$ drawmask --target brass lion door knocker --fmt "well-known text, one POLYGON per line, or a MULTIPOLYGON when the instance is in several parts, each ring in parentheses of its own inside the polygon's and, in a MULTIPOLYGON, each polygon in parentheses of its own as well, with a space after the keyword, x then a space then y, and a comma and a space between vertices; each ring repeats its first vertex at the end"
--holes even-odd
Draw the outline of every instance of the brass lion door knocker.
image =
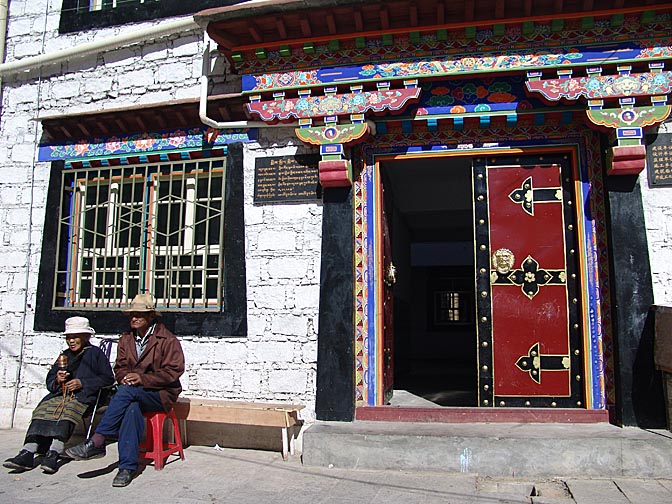
POLYGON ((397 270, 393 263, 390 262, 387 266, 385 270, 384 278, 384 282, 386 286, 391 287, 396 283, 396 274, 397 270))
POLYGON ((492 264, 498 273, 505 275, 513 268, 515 260, 514 254, 511 250, 504 248, 500 248, 493 253, 492 260, 492 264))

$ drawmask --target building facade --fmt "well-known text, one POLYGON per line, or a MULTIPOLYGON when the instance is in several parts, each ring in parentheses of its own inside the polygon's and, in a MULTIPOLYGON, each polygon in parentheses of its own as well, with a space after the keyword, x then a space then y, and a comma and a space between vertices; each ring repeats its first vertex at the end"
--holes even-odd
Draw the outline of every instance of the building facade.
POLYGON ((45 2, 10 2, 2 77, 0 212, 3 228, 0 305, 2 427, 25 423, 41 392, 44 370, 62 347, 62 320, 74 314, 88 315, 100 335, 115 335, 126 326, 120 310, 137 292, 152 291, 167 323, 181 339, 187 360, 185 395, 306 404, 304 420, 407 419, 445 422, 465 413, 475 420, 545 418, 558 421, 606 421, 651 427, 665 422, 661 380, 653 364, 653 305, 670 305, 670 137, 671 7, 663 2, 623 2, 405 1, 393 2, 319 1, 194 2, 189 8, 164 0, 137 2, 45 2))

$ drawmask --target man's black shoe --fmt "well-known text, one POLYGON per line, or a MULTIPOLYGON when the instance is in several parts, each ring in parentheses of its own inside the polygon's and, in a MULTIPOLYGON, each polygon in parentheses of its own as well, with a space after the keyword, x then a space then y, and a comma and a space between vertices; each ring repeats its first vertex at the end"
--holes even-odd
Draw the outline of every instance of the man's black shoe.
POLYGON ((105 445, 99 448, 95 447, 94 442, 90 439, 73 447, 66 449, 65 452, 67 456, 75 460, 88 460, 103 457, 106 455, 106 450, 105 445))
POLYGON ((55 474, 58 470, 58 463, 59 453, 53 450, 49 450, 43 459, 40 467, 45 473, 50 474, 55 474))
POLYGON ((3 466, 10 469, 19 470, 29 470, 33 469, 34 465, 34 454, 28 450, 22 449, 16 456, 5 460, 3 466))
POLYGON ((134 471, 127 469, 119 469, 119 470, 113 481, 112 486, 115 487, 124 487, 129 485, 132 480, 134 476, 134 471))

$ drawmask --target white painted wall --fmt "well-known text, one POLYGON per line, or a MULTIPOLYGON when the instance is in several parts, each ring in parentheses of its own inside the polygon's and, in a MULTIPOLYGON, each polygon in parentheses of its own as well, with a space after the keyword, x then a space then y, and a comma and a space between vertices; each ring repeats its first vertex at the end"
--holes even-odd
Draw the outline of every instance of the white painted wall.
MULTIPOLYGON (((34 333, 33 320, 50 164, 36 162, 37 146, 42 133, 37 117, 128 107, 198 97, 201 67, 202 33, 196 32, 74 60, 59 65, 3 79, 0 125, 0 429, 12 425, 13 406, 16 401, 15 428, 27 427, 32 409, 45 393, 43 382, 49 366, 64 347, 63 337, 57 333, 34 333)), ((307 152, 286 130, 264 130, 258 143, 247 145, 244 152, 248 319, 247 338, 181 337, 188 367, 183 377, 184 395, 263 401, 283 401, 306 404, 302 417, 308 421, 314 420, 316 357, 322 208, 319 203, 253 205, 254 158, 307 152)), ((58 35, 61 0, 11 0, 10 5, 6 61, 32 56, 151 25, 146 23, 66 35, 58 35)), ((217 92, 239 91, 239 80, 229 77, 217 92)), ((117 334, 125 327, 97 329, 101 336, 117 334)))
MULTIPOLYGON (((644 171, 639 177, 642 193, 648 244, 653 283, 654 299, 655 304, 672 307, 672 187, 649 187, 647 175, 644 171)), ((659 133, 672 133, 672 120, 659 127, 659 133)))

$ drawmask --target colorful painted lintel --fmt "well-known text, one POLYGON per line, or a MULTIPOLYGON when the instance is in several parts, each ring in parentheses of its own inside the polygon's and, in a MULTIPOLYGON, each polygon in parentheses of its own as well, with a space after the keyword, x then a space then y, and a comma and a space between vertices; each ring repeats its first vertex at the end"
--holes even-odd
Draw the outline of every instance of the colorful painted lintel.
POLYGON ((324 66, 317 70, 305 70, 266 72, 256 75, 243 75, 242 82, 243 93, 256 93, 274 90, 312 87, 336 84, 342 85, 368 81, 378 81, 432 77, 512 71, 519 71, 594 65, 596 61, 622 62, 633 61, 648 61, 672 58, 672 41, 666 40, 654 46, 646 47, 633 47, 615 44, 601 48, 585 47, 539 50, 503 51, 499 53, 476 53, 439 58, 425 58, 416 60, 351 66, 324 66))
POLYGON ((118 137, 114 136, 105 138, 83 139, 55 145, 44 145, 39 148, 38 161, 46 161, 137 155, 158 152, 200 149, 206 147, 222 146, 236 142, 247 143, 257 138, 257 130, 218 130, 202 127, 152 133, 148 132, 118 137))
POLYGON ((573 100, 583 97, 589 99, 597 99, 630 97, 665 95, 672 91, 672 72, 667 71, 659 72, 646 72, 638 74, 632 74, 609 76, 588 76, 573 78, 531 80, 527 82, 527 86, 530 91, 541 93, 547 100, 556 101, 563 99, 573 100))
POLYGON ((264 121, 311 118, 337 115, 362 114, 369 111, 376 113, 388 110, 396 111, 400 110, 411 100, 417 99, 422 91, 418 88, 399 89, 381 90, 368 92, 314 96, 277 100, 252 102, 247 104, 249 112, 256 114, 264 121))

